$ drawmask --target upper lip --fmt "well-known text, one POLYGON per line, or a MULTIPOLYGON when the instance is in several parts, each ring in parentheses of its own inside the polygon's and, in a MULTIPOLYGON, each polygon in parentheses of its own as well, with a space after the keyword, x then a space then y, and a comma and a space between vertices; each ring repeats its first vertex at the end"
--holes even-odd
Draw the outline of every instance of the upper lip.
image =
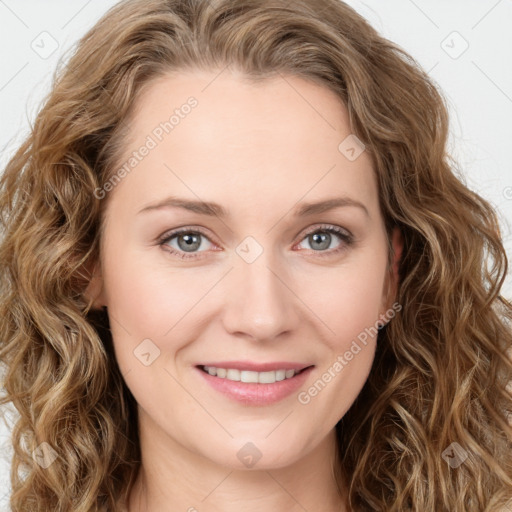
POLYGON ((260 372, 282 370, 280 369, 289 370, 293 369, 297 372, 314 365, 291 362, 274 362, 260 363, 249 361, 222 361, 218 362, 209 362, 200 364, 196 366, 204 366, 228 369, 236 369, 242 371, 244 370, 260 372))

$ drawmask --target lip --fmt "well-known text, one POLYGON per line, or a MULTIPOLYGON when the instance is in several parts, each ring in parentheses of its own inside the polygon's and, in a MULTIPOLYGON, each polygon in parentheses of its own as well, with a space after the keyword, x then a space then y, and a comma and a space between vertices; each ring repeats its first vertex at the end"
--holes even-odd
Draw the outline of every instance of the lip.
MULTIPOLYGON (((273 404, 279 402, 298 390, 304 383, 314 368, 314 365, 306 366, 301 365, 305 369, 293 377, 288 379, 269 384, 244 383, 240 381, 233 381, 223 378, 213 376, 201 369, 201 365, 194 368, 198 373, 201 378, 215 390, 232 400, 250 406, 263 406, 273 404)), ((244 363, 243 369, 251 371, 271 371, 277 369, 295 369, 293 365, 288 368, 279 365, 284 363, 269 363, 264 370, 252 370, 244 363), (272 368, 268 369, 270 364, 272 368)), ((258 368, 265 367, 265 365, 258 364, 258 368)), ((232 366, 227 366, 227 368, 240 369, 232 366)), ((216 366, 214 363, 205 366, 216 366)), ((218 363, 220 368, 226 368, 218 363)))
POLYGON ((206 366, 212 366, 218 368, 232 369, 262 372, 269 371, 274 371, 282 369, 289 370, 293 369, 298 372, 312 365, 293 362, 277 362, 259 363, 248 361, 223 361, 219 362, 206 362, 196 365, 197 367, 206 366))

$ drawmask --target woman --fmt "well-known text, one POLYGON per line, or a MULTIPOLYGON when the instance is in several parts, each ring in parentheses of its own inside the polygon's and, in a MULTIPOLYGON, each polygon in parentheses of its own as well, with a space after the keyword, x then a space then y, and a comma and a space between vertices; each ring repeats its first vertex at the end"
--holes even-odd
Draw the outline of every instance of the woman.
POLYGON ((446 147, 448 120, 443 97, 411 57, 379 35, 354 10, 338 0, 255 1, 128 0, 113 7, 81 41, 73 57, 59 75, 29 137, 8 164, 0 180, 1 357, 7 368, 3 404, 11 400, 21 415, 13 432, 12 510, 101 511, 221 510, 452 511, 502 511, 512 493, 510 363, 512 305, 499 295, 508 265, 492 206, 456 179, 446 147))

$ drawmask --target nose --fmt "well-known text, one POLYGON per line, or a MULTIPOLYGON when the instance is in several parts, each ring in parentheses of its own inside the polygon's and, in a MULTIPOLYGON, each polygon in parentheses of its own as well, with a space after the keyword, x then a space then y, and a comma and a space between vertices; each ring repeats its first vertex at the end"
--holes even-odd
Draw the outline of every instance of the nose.
POLYGON ((224 282, 225 301, 222 316, 223 326, 232 336, 245 337, 253 341, 271 341, 292 331, 298 324, 300 317, 299 305, 300 301, 293 291, 293 285, 290 281, 290 273, 279 266, 267 256, 267 252, 263 252, 255 262, 247 263, 241 259, 237 261, 224 282))

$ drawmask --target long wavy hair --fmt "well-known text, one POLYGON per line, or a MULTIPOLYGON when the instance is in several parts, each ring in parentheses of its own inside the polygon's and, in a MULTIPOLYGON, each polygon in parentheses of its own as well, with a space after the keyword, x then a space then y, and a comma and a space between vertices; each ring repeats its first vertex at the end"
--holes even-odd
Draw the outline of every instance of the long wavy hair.
POLYGON ((348 110, 352 131, 365 145, 374 165, 382 211, 388 232, 398 225, 404 238, 397 298, 403 309, 379 333, 373 368, 359 396, 337 426, 336 477, 348 481, 348 501, 353 511, 490 512, 500 510, 512 494, 512 429, 506 417, 512 413, 511 398, 505 389, 512 376, 512 364, 506 351, 512 346, 512 304, 499 294, 508 268, 497 216, 488 202, 464 185, 456 162, 447 152, 448 119, 446 101, 434 82, 403 49, 379 35, 362 16, 340 0, 126 0, 114 5, 75 46, 69 60, 54 72, 53 85, 26 137, 6 166, 0 180, 0 359, 5 367, 3 405, 12 402, 19 414, 12 430, 11 505, 13 512, 41 511, 74 512, 113 511, 128 496, 141 462, 136 403, 116 365, 106 311, 94 309, 84 293, 91 276, 88 270, 99 257, 103 212, 109 198, 100 199, 93 191, 103 187, 119 163, 135 102, 144 88, 163 75, 189 69, 222 70, 229 66, 254 81, 289 73, 334 90, 348 110), (33 454, 46 442, 58 457, 47 467, 42 467, 33 454), (468 457, 456 468, 448 463, 447 448, 452 457, 455 441, 468 457))

